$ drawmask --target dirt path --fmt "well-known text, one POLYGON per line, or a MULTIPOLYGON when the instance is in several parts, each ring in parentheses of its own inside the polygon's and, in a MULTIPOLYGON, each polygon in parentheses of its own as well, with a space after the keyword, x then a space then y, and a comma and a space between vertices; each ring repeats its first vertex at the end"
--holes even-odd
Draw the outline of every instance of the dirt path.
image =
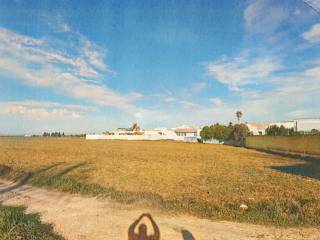
MULTIPOLYGON (((301 239, 309 239, 316 240, 320 239, 320 229, 311 228, 307 229, 282 229, 271 227, 266 227, 248 224, 222 221, 216 222, 189 216, 175 216, 164 214, 157 210, 146 209, 142 209, 132 206, 123 205, 106 200, 101 200, 94 198, 85 197, 41 189, 27 185, 12 183, 2 180, 0 182, 0 200, 6 205, 23 205, 27 207, 27 211, 40 213, 44 222, 52 223, 56 231, 69 240, 123 240, 127 239, 127 231, 129 226, 141 213, 150 212, 156 221, 160 229, 162 240, 178 240, 183 239, 182 233, 182 229, 189 230, 196 240, 232 240, 265 239, 292 239, 296 240, 301 239)), ((185 240, 192 240, 192 238, 185 238, 185 240)))

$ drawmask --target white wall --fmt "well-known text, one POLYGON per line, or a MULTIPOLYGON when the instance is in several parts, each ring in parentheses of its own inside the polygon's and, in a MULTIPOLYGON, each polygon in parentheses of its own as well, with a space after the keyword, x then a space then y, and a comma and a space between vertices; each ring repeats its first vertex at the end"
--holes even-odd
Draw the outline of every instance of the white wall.
POLYGON ((87 134, 86 137, 87 140, 97 140, 101 139, 118 140, 167 140, 184 141, 185 139, 186 138, 177 136, 173 138, 168 136, 162 135, 113 135, 95 134, 87 134))
POLYGON ((298 131, 312 131, 310 130, 315 129, 320 130, 320 119, 301 119, 297 120, 294 120, 298 123, 297 124, 298 131))

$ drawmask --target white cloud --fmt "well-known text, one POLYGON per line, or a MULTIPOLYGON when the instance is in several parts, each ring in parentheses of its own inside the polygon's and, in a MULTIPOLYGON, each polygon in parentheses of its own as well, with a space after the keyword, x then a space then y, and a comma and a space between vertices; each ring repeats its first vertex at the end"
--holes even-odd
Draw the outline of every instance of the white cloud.
POLYGON ((196 103, 189 101, 182 100, 178 102, 186 109, 196 109, 202 107, 196 103))
POLYGON ((51 102, 42 102, 31 100, 25 100, 27 101, 5 102, 0 102, 0 114, 11 115, 17 115, 29 118, 41 119, 46 118, 44 119, 68 118, 75 119, 81 117, 81 113, 77 111, 71 110, 76 108, 82 109, 82 106, 73 105, 64 105, 59 103, 51 102))
POLYGON ((220 98, 214 97, 216 98, 211 98, 209 99, 211 103, 215 106, 220 106, 224 103, 223 102, 220 98))
POLYGON ((84 100, 100 106, 107 106, 116 108, 133 113, 138 109, 130 103, 131 98, 120 94, 103 85, 94 83, 104 81, 105 77, 99 70, 108 70, 107 66, 103 61, 105 51, 88 40, 82 37, 79 55, 72 55, 65 53, 64 49, 57 49, 53 47, 48 39, 44 40, 22 35, 6 29, 0 28, 0 70, 10 73, 28 85, 44 87, 52 90, 61 92, 69 97, 84 100))
POLYGON ((320 42, 320 23, 316 23, 318 24, 314 24, 309 30, 305 32, 301 35, 303 38, 311 43, 316 43, 320 42))
POLYGON ((167 103, 171 103, 179 101, 178 100, 178 98, 172 95, 173 94, 169 92, 167 93, 162 93, 152 94, 151 97, 155 97, 159 98, 162 101, 167 103))
POLYGON ((108 66, 105 64, 103 58, 105 57, 106 51, 106 50, 91 42, 85 38, 81 38, 81 43, 84 56, 85 56, 89 63, 97 68, 105 70, 109 70, 108 66))
POLYGON ((142 119, 143 118, 143 114, 140 112, 138 112, 133 115, 138 119, 142 119))
POLYGON ((37 17, 38 21, 37 26, 41 25, 42 24, 46 26, 46 28, 48 28, 57 33, 63 33, 70 32, 71 30, 70 26, 66 23, 62 15, 56 15, 51 13, 41 12, 37 17))
POLYGON ((143 98, 143 94, 137 92, 133 92, 129 94, 128 93, 127 98, 130 99, 128 100, 132 102, 133 101, 143 98))
POLYGON ((209 100, 216 106, 214 108, 210 107, 205 107, 194 112, 195 115, 208 116, 203 118, 214 119, 214 121, 232 120, 234 117, 234 112, 239 109, 244 112, 245 118, 248 121, 271 121, 291 119, 293 117, 303 117, 318 116, 313 114, 319 113, 320 109, 317 103, 320 90, 320 64, 318 60, 309 61, 300 70, 286 69, 280 65, 281 59, 266 56, 262 56, 253 57, 248 54, 233 58, 223 58, 222 60, 210 63, 206 65, 206 71, 217 81, 227 85, 229 89, 233 94, 233 101, 227 100, 221 104, 220 99, 213 98, 209 100), (222 114, 225 116, 219 116, 215 114, 222 114))
POLYGON ((254 32, 267 33, 274 32, 289 16, 288 10, 278 2, 271 1, 267 0, 256 0, 249 4, 244 11, 244 17, 246 25, 249 31, 254 32))
POLYGON ((57 31, 62 32, 69 32, 71 30, 68 24, 67 24, 63 22, 58 22, 57 25, 57 31))
POLYGON ((316 11, 319 12, 320 12, 320 1, 318 0, 302 0, 316 11))
POLYGON ((274 72, 280 69, 280 65, 275 59, 268 57, 263 57, 255 58, 248 56, 241 56, 236 58, 230 59, 225 59, 221 61, 212 62, 207 64, 206 67, 208 74, 212 76, 215 80, 227 85, 228 85, 229 89, 230 90, 235 92, 240 91, 240 86, 245 86, 251 84, 256 84, 268 77, 274 72))
POLYGON ((92 106, 83 105, 75 104, 67 104, 49 101, 40 101, 29 99, 25 99, 27 100, 17 101, 12 101, 4 102, 8 105, 12 105, 28 107, 34 108, 64 108, 70 110, 74 110, 84 112, 92 112, 97 110, 97 108, 92 106))
POLYGON ((200 92, 207 87, 207 83, 205 82, 196 82, 192 84, 191 87, 191 88, 194 93, 198 93, 200 92))
POLYGON ((18 49, 22 47, 26 47, 39 46, 44 44, 45 43, 44 40, 40 39, 38 39, 23 35, 20 35, 16 34, 9 30, 2 28, 0 28, 0 37, 2 44, 6 43, 7 44, 18 49))

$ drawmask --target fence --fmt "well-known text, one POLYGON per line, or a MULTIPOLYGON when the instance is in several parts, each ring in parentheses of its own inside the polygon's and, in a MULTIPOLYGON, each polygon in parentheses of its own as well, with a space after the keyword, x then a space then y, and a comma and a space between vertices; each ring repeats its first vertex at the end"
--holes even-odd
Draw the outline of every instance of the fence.
POLYGON ((288 152, 303 154, 316 155, 320 155, 320 136, 301 135, 303 136, 248 136, 246 139, 246 147, 258 149, 269 150, 274 150, 288 152))

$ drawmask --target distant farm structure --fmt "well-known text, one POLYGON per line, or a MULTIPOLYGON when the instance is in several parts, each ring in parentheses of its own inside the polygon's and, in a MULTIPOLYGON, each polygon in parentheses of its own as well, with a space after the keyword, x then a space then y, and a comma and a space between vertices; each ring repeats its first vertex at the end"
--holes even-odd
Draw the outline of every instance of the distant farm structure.
POLYGON ((85 139, 90 140, 106 139, 113 140, 169 140, 189 142, 197 142, 200 137, 199 132, 201 131, 196 128, 191 126, 185 125, 180 126, 175 128, 157 128, 149 130, 145 130, 141 128, 138 124, 134 124, 129 128, 118 128, 115 130, 105 132, 101 134, 87 134, 85 139))
POLYGON ((297 119, 290 121, 279 122, 269 123, 248 123, 246 124, 249 129, 250 132, 254 135, 265 135, 266 133, 266 129, 270 126, 274 125, 279 126, 277 127, 283 126, 288 129, 294 129, 294 131, 299 132, 307 133, 312 131, 313 130, 320 130, 320 118, 303 118, 301 119, 297 119))

